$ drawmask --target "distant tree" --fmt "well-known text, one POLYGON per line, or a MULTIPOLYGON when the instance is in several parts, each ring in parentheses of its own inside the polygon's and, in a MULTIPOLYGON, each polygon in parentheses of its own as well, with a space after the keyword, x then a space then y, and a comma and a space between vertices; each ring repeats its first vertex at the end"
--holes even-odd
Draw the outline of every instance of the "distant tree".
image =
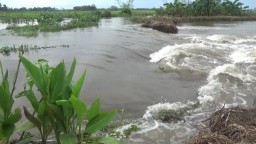
POLYGON ((2 4, 0 2, 0 12, 2 9, 2 4))
POLYGON ((23 7, 19 8, 19 11, 26 11, 27 10, 26 7, 23 7))
POLYGON ((93 4, 91 5, 77 6, 73 7, 73 10, 82 11, 92 11, 97 10, 97 7, 93 4))
POLYGON ((241 15, 243 9, 242 7, 244 4, 240 2, 238 1, 240 0, 233 0, 235 1, 228 0, 224 0, 224 2, 222 3, 225 8, 226 11, 228 15, 241 15))
POLYGON ((6 5, 4 4, 2 8, 0 8, 4 11, 7 11, 8 9, 6 5))
POLYGON ((118 10, 118 7, 111 5, 113 6, 109 7, 109 10, 118 10))
POLYGON ((132 11, 133 5, 134 0, 128 0, 125 2, 124 2, 120 0, 116 0, 116 1, 119 5, 121 9, 121 12, 126 15, 132 15, 132 11))

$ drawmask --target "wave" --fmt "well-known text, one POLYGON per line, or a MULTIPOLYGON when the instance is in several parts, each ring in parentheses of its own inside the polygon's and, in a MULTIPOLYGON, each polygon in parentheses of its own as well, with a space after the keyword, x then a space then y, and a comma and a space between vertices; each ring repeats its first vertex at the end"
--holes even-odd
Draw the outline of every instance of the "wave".
POLYGON ((199 74, 199 75, 203 74, 207 74, 210 70, 218 65, 220 65, 223 61, 227 61, 225 55, 227 54, 226 49, 220 49, 218 46, 210 44, 200 43, 186 43, 188 44, 184 44, 169 46, 167 46, 163 48, 157 52, 150 54, 150 58, 151 58, 150 62, 155 63, 159 62, 160 64, 160 69, 166 72, 173 72, 184 73, 199 74))
POLYGON ((247 43, 247 44, 249 43, 254 44, 256 43, 256 39, 254 38, 244 38, 236 36, 226 35, 215 35, 217 34, 209 36, 208 35, 207 39, 212 41, 224 43, 228 43, 239 44, 247 43))
POLYGON ((167 103, 156 104, 148 107, 140 123, 142 130, 134 135, 132 135, 128 143, 136 143, 140 144, 145 143, 185 143, 190 136, 196 131, 194 125, 205 118, 205 113, 210 114, 216 110, 216 108, 227 107, 241 105, 245 106, 252 102, 250 100, 255 99, 256 75, 256 37, 243 37, 227 35, 212 35, 205 37, 194 35, 181 38, 187 42, 182 44, 169 45, 151 54, 150 55, 150 62, 158 64, 161 70, 168 72, 175 72, 180 74, 184 73, 197 74, 204 74, 206 77, 205 84, 198 88, 198 96, 195 101, 167 103), (176 123, 165 123, 156 118, 163 111, 169 110, 178 111, 183 109, 186 109, 191 114, 184 117, 186 122, 180 121, 176 123), (153 139, 170 140, 160 142, 153 139), (199 104, 194 108, 193 104, 199 104))
POLYGON ((220 27, 222 28, 218 27, 214 27, 200 26, 178 26, 178 29, 185 30, 215 30, 228 29, 226 28, 220 27))
POLYGON ((247 96, 248 91, 253 83, 254 83, 256 79, 251 75, 245 71, 243 67, 238 66, 234 64, 224 64, 224 65, 216 67, 215 69, 211 70, 207 79, 207 83, 199 88, 198 91, 198 99, 202 105, 210 101, 214 102, 216 104, 221 105, 226 104, 226 106, 231 105, 246 105, 247 103, 245 99, 243 98, 247 96))
POLYGON ((256 47, 249 49, 239 49, 233 52, 230 56, 231 60, 235 63, 255 63, 256 61, 256 47))

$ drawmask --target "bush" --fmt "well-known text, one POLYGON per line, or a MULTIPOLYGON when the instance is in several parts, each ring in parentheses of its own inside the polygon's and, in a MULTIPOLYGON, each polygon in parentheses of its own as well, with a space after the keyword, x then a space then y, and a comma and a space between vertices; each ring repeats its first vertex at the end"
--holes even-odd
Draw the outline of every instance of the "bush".
POLYGON ((108 18, 113 16, 112 15, 111 11, 107 10, 103 11, 103 13, 101 14, 101 18, 102 17, 108 18))

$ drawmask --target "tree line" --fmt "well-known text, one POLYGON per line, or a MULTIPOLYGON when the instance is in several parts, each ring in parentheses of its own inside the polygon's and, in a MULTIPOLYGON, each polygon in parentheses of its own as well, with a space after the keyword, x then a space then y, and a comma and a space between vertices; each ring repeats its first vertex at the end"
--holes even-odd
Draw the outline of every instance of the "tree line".
POLYGON ((11 8, 6 6, 8 5, 4 4, 1 4, 0 2, 0 11, 51 11, 58 10, 56 8, 48 7, 40 7, 28 8, 24 7, 18 8, 11 8))
POLYGON ((4 3, 3 6, 0 2, 0 11, 7 11, 8 9, 8 8, 4 3))
POLYGON ((180 16, 206 16, 225 15, 236 15, 234 16, 242 15, 244 11, 248 9, 250 7, 248 6, 244 6, 244 3, 240 2, 240 0, 233 0, 235 1, 227 0, 193 0, 195 1, 187 0, 174 0, 174 2, 166 3, 161 8, 157 9, 157 13, 161 15, 165 15, 180 16))

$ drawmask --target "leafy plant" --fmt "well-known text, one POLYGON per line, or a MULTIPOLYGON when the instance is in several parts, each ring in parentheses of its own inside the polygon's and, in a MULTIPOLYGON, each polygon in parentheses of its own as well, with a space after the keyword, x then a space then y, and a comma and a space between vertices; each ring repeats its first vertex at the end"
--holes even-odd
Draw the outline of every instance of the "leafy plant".
MULTIPOLYGON (((17 108, 13 111, 12 112, 14 101, 12 96, 14 91, 18 73, 15 74, 13 88, 10 92, 10 88, 8 78, 8 72, 7 70, 4 74, 1 62, 0 64, 0 68, 2 77, 2 81, 0 85, 0 143, 2 144, 6 143, 7 144, 9 141, 10 136, 14 133, 15 129, 15 124, 22 118, 21 111, 19 108, 17 108)), ((19 70, 19 65, 18 68, 19 70)))
POLYGON ((83 136, 85 133, 89 136, 105 127, 114 117, 117 111, 108 112, 104 112, 100 110, 100 101, 98 98, 93 102, 91 106, 88 106, 84 103, 83 103, 79 97, 86 74, 86 71, 75 84, 72 83, 73 75, 75 70, 76 62, 75 58, 67 75, 64 62, 59 63, 56 67, 50 67, 46 60, 41 60, 36 64, 32 63, 24 57, 20 55, 20 59, 25 68, 27 72, 27 83, 28 89, 22 92, 21 94, 27 97, 31 104, 35 114, 31 114, 24 106, 24 111, 26 118, 36 126, 40 133, 42 139, 42 143, 45 144, 47 141, 48 135, 53 131, 55 134, 56 140, 58 144, 63 143, 61 144, 71 143, 83 142, 83 136), (38 100, 33 89, 34 85, 37 88, 41 96, 40 100, 38 100))

